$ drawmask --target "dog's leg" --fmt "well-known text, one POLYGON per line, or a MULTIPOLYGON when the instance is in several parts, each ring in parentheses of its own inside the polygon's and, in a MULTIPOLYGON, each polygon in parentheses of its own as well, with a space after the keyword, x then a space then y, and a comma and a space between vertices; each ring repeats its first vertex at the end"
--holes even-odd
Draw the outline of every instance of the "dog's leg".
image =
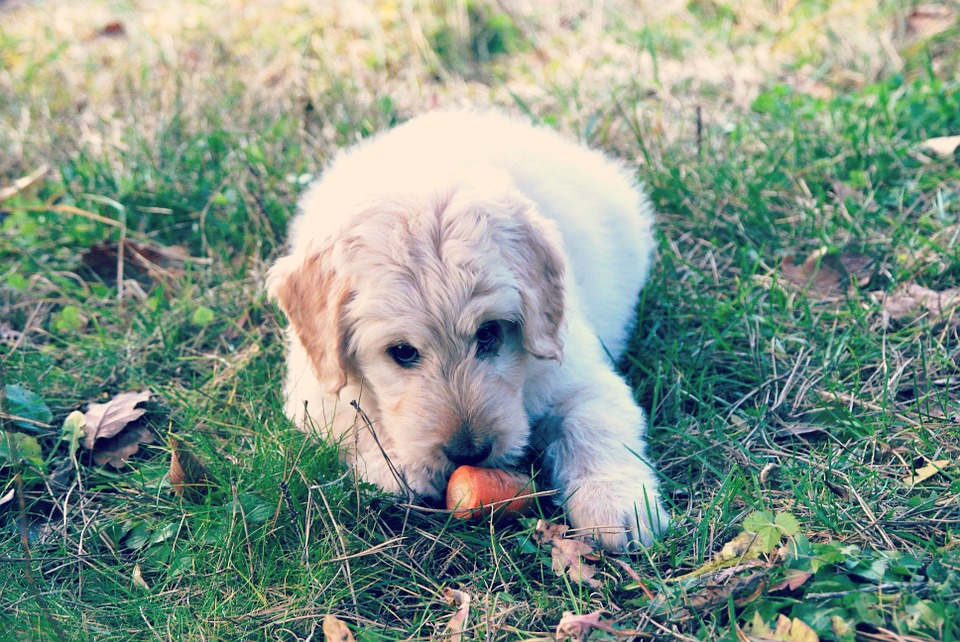
POLYGON ((582 341, 575 351, 567 351, 574 357, 559 368, 556 392, 563 398, 552 407, 557 420, 545 450, 546 460, 572 526, 579 529, 588 529, 606 549, 623 550, 640 543, 648 546, 655 536, 669 525, 669 515, 661 504, 656 473, 646 459, 646 445, 644 439, 646 420, 643 412, 634 401, 630 388, 612 369, 598 342, 582 335, 592 348, 584 352, 582 341))

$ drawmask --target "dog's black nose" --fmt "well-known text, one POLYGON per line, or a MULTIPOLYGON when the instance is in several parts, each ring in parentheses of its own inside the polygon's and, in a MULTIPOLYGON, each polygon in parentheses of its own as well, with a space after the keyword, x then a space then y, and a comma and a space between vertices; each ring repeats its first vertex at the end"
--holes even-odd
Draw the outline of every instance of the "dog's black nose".
POLYGON ((457 465, 473 465, 481 462, 489 456, 492 450, 492 445, 489 441, 481 445, 477 445, 473 442, 469 440, 455 440, 442 449, 450 461, 457 465))

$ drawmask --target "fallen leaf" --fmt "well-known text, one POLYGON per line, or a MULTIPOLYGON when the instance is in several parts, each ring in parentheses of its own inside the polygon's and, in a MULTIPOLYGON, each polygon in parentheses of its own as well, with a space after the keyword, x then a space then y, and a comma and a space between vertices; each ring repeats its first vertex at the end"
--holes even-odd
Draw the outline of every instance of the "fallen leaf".
POLYGON ((907 484, 912 487, 938 474, 952 462, 949 460, 937 460, 917 469, 910 474, 904 477, 903 481, 907 484))
POLYGON ((587 584, 592 587, 597 588, 601 586, 600 582, 594 578, 597 571, 596 567, 585 562, 584 558, 593 554, 594 550, 592 546, 583 541, 565 537, 568 526, 539 520, 534 531, 534 539, 539 543, 551 544, 552 569, 559 576, 567 576, 574 582, 587 584))
POLYGON ((126 30, 122 22, 117 21, 113 21, 106 24, 97 31, 97 36, 106 37, 114 37, 126 35, 126 30))
POLYGON ((184 448, 182 444, 176 440, 171 440, 171 459, 169 473, 171 486, 175 494, 191 501, 198 502, 204 497, 209 490, 208 477, 206 469, 200 459, 184 448))
POLYGON ((782 260, 781 271, 786 280, 822 298, 841 296, 843 291, 840 287, 842 275, 828 265, 821 263, 822 258, 826 253, 826 248, 822 248, 810 254, 800 265, 796 265, 794 256, 787 256, 782 260))
POLYGON ((952 158, 960 145, 960 135, 955 136, 947 136, 930 138, 920 144, 920 147, 937 155, 943 157, 952 158))
POLYGON ((136 564, 133 571, 132 576, 132 580, 135 585, 140 588, 149 591, 150 587, 148 583, 144 580, 142 575, 142 571, 139 565, 140 564, 136 564))
POLYGON ((4 393, 6 404, 6 409, 13 424, 20 430, 35 433, 40 429, 48 428, 53 416, 49 408, 39 395, 17 384, 7 384, 4 388, 4 393))
POLYGON ((120 393, 106 403, 91 404, 84 416, 85 422, 83 430, 85 434, 84 447, 91 451, 97 439, 105 439, 113 437, 123 430, 129 423, 139 418, 145 413, 145 409, 134 407, 139 403, 148 401, 150 397, 150 392, 145 390, 141 392, 128 392, 120 393))
MULTIPOLYGON (((153 281, 170 282, 184 276, 188 263, 205 264, 209 260, 190 256, 188 250, 180 246, 162 246, 151 243, 142 243, 124 238, 123 247, 123 278, 133 278, 145 285, 153 281)), ((114 241, 105 241, 86 250, 81 258, 81 264, 107 284, 115 284, 118 276, 118 259, 121 245, 114 241)))
POLYGON ((469 617, 470 606, 471 598, 469 594, 461 591, 448 588, 443 588, 443 596, 449 604, 457 606, 457 610, 451 618, 448 623, 444 633, 444 637, 452 642, 460 642, 469 617))
POLYGON ((648 604, 649 613, 658 617, 667 616, 680 620, 689 618, 695 614, 707 611, 715 607, 725 605, 732 599, 737 606, 745 605, 761 595, 766 584, 765 572, 755 572, 745 575, 728 574, 721 576, 720 580, 715 579, 708 581, 699 580, 691 587, 685 587, 681 590, 664 591, 648 604))
POLYGON ((782 614, 778 615, 774 629, 768 625, 757 611, 751 622, 746 626, 747 639, 762 641, 774 640, 784 642, 818 642, 819 638, 811 627, 798 618, 791 619, 782 614))
POLYGON ((7 503, 13 500, 16 494, 15 489, 16 488, 12 488, 2 496, 0 496, 0 507, 7 503))
POLYGON ((109 464, 115 468, 122 468, 130 457, 138 451, 140 444, 149 444, 155 441, 152 432, 144 426, 137 426, 124 430, 114 437, 98 440, 93 452, 93 457, 96 464, 101 466, 109 464))
POLYGON ((354 642, 355 638, 345 623, 332 614, 327 614, 324 618, 322 626, 325 642, 354 642))
POLYGON ((565 611, 556 629, 554 638, 559 642, 571 639, 575 642, 585 642, 589 637, 591 632, 595 629, 614 634, 620 637, 632 637, 639 634, 634 630, 624 630, 618 629, 606 622, 601 617, 604 611, 601 610, 581 615, 575 615, 571 612, 565 611))
POLYGON ((907 15, 905 19, 908 32, 915 37, 930 37, 953 27, 955 23, 955 13, 950 7, 938 4, 926 4, 914 7, 907 15))
POLYGON ((761 554, 769 551, 764 540, 759 537, 757 533, 744 530, 732 539, 724 544, 720 552, 716 555, 715 560, 720 561, 736 561, 741 562, 750 559, 755 559, 761 554))
POLYGON ((813 573, 808 571, 804 571, 797 569, 787 569, 785 578, 781 581, 774 585, 770 586, 769 590, 772 592, 786 590, 795 591, 812 577, 813 573))
POLYGON ((19 432, 5 432, 0 434, 0 466, 13 465, 21 461, 28 462, 38 469, 43 470, 45 465, 41 446, 36 438, 19 432))
POLYGON ((792 514, 783 512, 775 514, 767 511, 754 511, 744 519, 743 530, 725 544, 712 560, 706 562, 701 566, 686 574, 670 578, 670 582, 678 582, 733 568, 739 569, 762 564, 754 561, 772 552, 784 536, 792 536, 799 533, 800 525, 792 514))
POLYGON ((841 298, 845 295, 848 285, 854 283, 862 287, 868 283, 872 277, 874 260, 866 255, 844 252, 838 253, 830 252, 825 246, 809 254, 801 264, 797 265, 793 256, 788 256, 783 259, 781 266, 781 272, 785 280, 801 288, 814 297, 823 300, 832 300, 841 298))
POLYGON ((960 324, 960 288, 951 288, 940 291, 936 291, 914 283, 908 283, 889 294, 875 293, 874 297, 881 300, 883 309, 890 318, 896 320, 919 316, 925 312, 928 319, 932 322, 937 322, 945 318, 952 325, 960 324))
POLYGON ((856 283, 859 287, 863 287, 867 285, 873 276, 874 259, 866 255, 851 253, 840 253, 837 257, 849 280, 856 283))

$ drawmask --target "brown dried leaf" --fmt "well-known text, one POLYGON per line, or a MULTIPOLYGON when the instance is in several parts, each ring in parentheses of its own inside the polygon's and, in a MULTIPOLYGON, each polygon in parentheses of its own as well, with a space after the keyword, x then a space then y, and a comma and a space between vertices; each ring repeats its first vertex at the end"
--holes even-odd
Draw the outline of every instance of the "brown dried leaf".
POLYGON ((888 295, 878 294, 882 299, 883 309, 891 319, 902 320, 908 317, 916 317, 925 312, 931 323, 945 320, 952 325, 960 324, 960 288, 950 288, 939 292, 914 283, 908 283, 888 295))
POLYGON ((815 298, 823 300, 831 300, 843 298, 849 283, 855 283, 862 287, 870 281, 874 262, 870 257, 854 253, 829 253, 828 249, 824 247, 811 253, 799 266, 792 255, 784 258, 781 267, 781 272, 785 280, 802 288, 815 298))
MULTIPOLYGON (((145 285, 153 281, 169 281, 182 277, 186 272, 186 264, 191 263, 206 263, 205 259, 191 257, 187 249, 180 246, 162 246, 150 243, 140 243, 127 238, 123 241, 123 266, 124 278, 133 278, 145 285)), ((116 241, 105 241, 86 250, 81 259, 82 264, 106 283, 112 284, 117 281, 119 245, 116 241)))
POLYGON ((788 569, 786 572, 786 577, 781 581, 769 588, 771 592, 786 590, 795 591, 812 577, 813 573, 808 571, 804 571, 797 569, 788 569))
POLYGON ((114 437, 131 422, 139 418, 145 413, 145 409, 134 407, 139 403, 149 401, 151 392, 145 390, 139 393, 133 392, 126 392, 118 394, 108 402, 99 404, 91 404, 84 416, 85 423, 83 429, 86 436, 83 444, 86 449, 92 450, 96 440, 114 437))
POLYGON ((794 256, 788 256, 783 259, 781 271, 786 280, 821 298, 832 298, 842 295, 843 291, 840 286, 842 275, 828 265, 821 263, 822 258, 826 253, 826 247, 810 254, 801 265, 796 265, 794 256))
POLYGON ((565 611, 555 631, 555 639, 559 642, 571 639, 575 642, 586 642, 593 630, 596 629, 624 637, 632 637, 639 632, 632 630, 620 630, 603 621, 601 616, 605 612, 601 610, 583 615, 575 615, 571 612, 565 611))
POLYGON ((209 488, 207 471, 199 458, 183 448, 182 444, 172 439, 171 448, 171 458, 169 474, 170 483, 175 494, 188 500, 196 502, 201 500, 207 493, 209 488))
POLYGON ((874 259, 868 256, 854 253, 841 253, 837 257, 849 280, 861 287, 867 286, 873 275, 874 259))
POLYGON ((335 616, 331 614, 327 614, 324 618, 322 626, 324 635, 325 642, 356 642, 352 633, 345 623, 335 616))
POLYGON ((938 4, 917 5, 906 17, 907 31, 916 37, 930 37, 951 28, 956 24, 954 11, 950 7, 938 4))
POLYGON ((940 473, 951 464, 951 460, 945 459, 931 461, 926 465, 919 468, 904 477, 902 481, 912 487, 940 473))
POLYGON ((116 468, 121 468, 132 455, 139 451, 139 444, 149 444, 155 441, 152 433, 144 426, 135 426, 122 431, 114 437, 97 440, 93 452, 94 462, 100 466, 108 464, 116 468))
POLYGON ((133 584, 142 589, 148 591, 150 590, 150 587, 143 577, 141 567, 136 563, 132 575, 132 580, 133 584))
POLYGON ((745 575, 734 575, 722 584, 708 584, 699 592, 689 595, 684 602, 687 608, 697 611, 704 611, 715 606, 727 603, 731 597, 738 606, 748 603, 757 597, 763 589, 765 582, 765 575, 761 572, 745 575))
POLYGON ((451 618, 448 623, 443 636, 453 642, 460 642, 469 616, 471 598, 469 594, 458 590, 447 588, 443 588, 443 596, 448 603, 452 605, 457 605, 457 610, 451 618))
POLYGON ((554 524, 539 519, 534 532, 534 541, 552 545, 552 568, 557 575, 562 576, 566 575, 575 582, 587 584, 592 587, 597 588, 601 586, 600 582, 594 578, 597 571, 596 567, 585 562, 584 558, 593 554, 595 549, 584 541, 563 537, 569 527, 561 524, 554 524))
POLYGON ((681 592, 670 591, 659 594, 648 606, 650 613, 659 616, 667 616, 680 620, 691 618, 694 613, 705 612, 717 606, 725 605, 732 599, 737 606, 741 606, 752 601, 761 595, 766 584, 765 572, 760 571, 744 575, 738 575, 734 573, 725 573, 707 582, 698 584, 699 589, 681 592))

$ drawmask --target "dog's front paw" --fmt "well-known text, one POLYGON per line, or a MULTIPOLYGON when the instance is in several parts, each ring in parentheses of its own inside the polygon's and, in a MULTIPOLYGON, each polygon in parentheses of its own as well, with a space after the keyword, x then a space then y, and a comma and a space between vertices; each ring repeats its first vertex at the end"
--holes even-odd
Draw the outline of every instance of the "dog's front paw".
POLYGON ((655 486, 625 484, 620 481, 593 481, 583 482, 566 501, 567 517, 572 528, 588 532, 604 548, 611 551, 625 551, 640 545, 649 546, 656 536, 665 531, 671 520, 663 506, 655 486))

